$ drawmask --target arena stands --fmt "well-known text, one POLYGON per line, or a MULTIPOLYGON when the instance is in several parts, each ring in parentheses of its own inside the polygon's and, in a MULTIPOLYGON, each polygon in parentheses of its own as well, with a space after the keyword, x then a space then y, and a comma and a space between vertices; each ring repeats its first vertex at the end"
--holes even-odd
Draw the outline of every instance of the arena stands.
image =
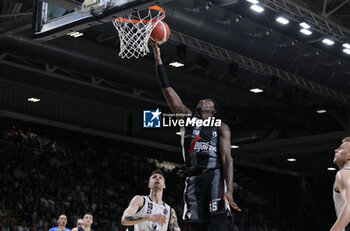
MULTIPOLYGON (((1 203, 1 214, 0 231, 46 231, 52 227, 56 226, 56 218, 58 214, 63 213, 67 214, 68 220, 67 228, 73 228, 77 219, 82 217, 83 213, 89 211, 94 214, 94 223, 93 228, 98 231, 107 230, 115 231, 126 229, 121 224, 120 219, 123 211, 132 197, 136 194, 146 194, 148 177, 153 170, 159 168, 163 160, 157 161, 151 157, 151 150, 120 142, 70 132, 11 120, 6 123, 1 132, 0 147, 1 163, 0 178, 2 185, 0 189, 1 203)), ((243 211, 235 216, 235 224, 231 229, 237 231, 297 230, 297 221, 295 217, 284 218, 281 204, 278 200, 278 196, 266 183, 262 176, 254 178, 254 173, 245 172, 236 167, 235 178, 235 199, 243 211)), ((163 165, 163 170, 166 174, 167 189, 165 190, 164 201, 174 207, 181 218, 182 210, 182 201, 185 173, 181 163, 163 165)), ((180 226, 183 226, 180 218, 180 226)))

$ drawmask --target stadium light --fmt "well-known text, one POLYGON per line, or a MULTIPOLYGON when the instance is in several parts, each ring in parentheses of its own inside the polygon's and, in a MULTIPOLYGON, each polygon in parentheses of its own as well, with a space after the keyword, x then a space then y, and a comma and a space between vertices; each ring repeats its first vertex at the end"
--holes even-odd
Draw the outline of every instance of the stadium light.
POLYGON ((300 30, 300 32, 306 35, 311 35, 312 33, 313 32, 309 30, 304 28, 300 30))
POLYGON ((337 169, 333 167, 328 167, 327 170, 331 171, 335 171, 337 169))
POLYGON ((345 48, 350 49, 350 44, 348 43, 344 43, 342 46, 345 48))
POLYGON ((310 25, 304 22, 300 23, 299 25, 305 29, 309 29, 312 27, 310 25))
POLYGON ((231 148, 234 149, 238 149, 240 147, 236 145, 232 145, 231 148))
POLYGON ((262 13, 264 10, 264 8, 258 5, 255 4, 250 7, 253 11, 254 11, 258 13, 262 13))
POLYGON ((71 32, 66 34, 68 35, 76 38, 82 36, 83 34, 83 33, 75 31, 71 32))
POLYGON ((322 114, 327 112, 327 110, 321 109, 316 111, 318 114, 322 114))
POLYGON ((290 21, 286 18, 281 16, 277 18, 276 17, 276 21, 284 25, 288 24, 289 22, 290 21))
POLYGON ((334 41, 326 38, 327 39, 323 39, 322 42, 325 44, 330 46, 334 44, 334 41))
POLYGON ((257 0, 246 0, 246 1, 251 3, 254 4, 258 4, 260 2, 257 0))
POLYGON ((171 66, 176 67, 180 67, 184 66, 184 64, 179 62, 172 62, 168 64, 171 66))
POLYGON ((30 97, 32 98, 28 98, 27 101, 29 102, 36 103, 40 101, 40 99, 38 98, 30 97))
POLYGON ((176 67, 180 67, 184 66, 184 64, 179 62, 172 62, 168 64, 171 66, 176 67))
POLYGON ((250 91, 257 94, 257 93, 261 93, 264 91, 262 89, 256 88, 252 88, 254 89, 250 89, 250 91))
POLYGON ((290 162, 295 162, 297 160, 294 158, 288 158, 287 161, 290 162))
POLYGON ((350 55, 350 49, 343 49, 343 52, 349 55, 350 55))
POLYGON ((72 36, 76 38, 82 36, 83 34, 84 33, 80 33, 78 34, 77 34, 74 36, 72 36))

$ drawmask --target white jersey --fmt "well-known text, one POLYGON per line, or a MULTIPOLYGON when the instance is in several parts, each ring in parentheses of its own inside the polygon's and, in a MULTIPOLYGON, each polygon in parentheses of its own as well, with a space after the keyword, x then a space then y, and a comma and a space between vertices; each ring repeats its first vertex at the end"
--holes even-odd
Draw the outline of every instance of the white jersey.
MULTIPOLYGON (((340 192, 335 189, 334 184, 333 189, 333 196, 334 204, 336 212, 337 217, 339 217, 340 214, 344 206, 345 202, 345 201, 340 192)), ((350 170, 350 167, 346 167, 342 169, 349 170, 350 170)))
POLYGON ((144 203, 142 207, 136 214, 138 216, 144 216, 154 214, 162 214, 166 216, 166 222, 162 227, 159 222, 148 221, 137 224, 133 226, 133 230, 132 228, 127 229, 130 231, 132 230, 137 231, 167 231, 170 218, 171 211, 171 207, 165 203, 161 205, 157 204, 151 200, 152 199, 148 196, 143 196, 144 200, 144 203))

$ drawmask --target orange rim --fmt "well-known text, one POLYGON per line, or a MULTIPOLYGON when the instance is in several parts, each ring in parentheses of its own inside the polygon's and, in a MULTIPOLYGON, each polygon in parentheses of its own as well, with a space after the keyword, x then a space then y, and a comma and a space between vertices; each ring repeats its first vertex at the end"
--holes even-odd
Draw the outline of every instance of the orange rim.
MULTIPOLYGON (((117 22, 127 22, 136 24, 141 22, 142 23, 146 23, 151 22, 149 21, 156 22, 158 20, 160 19, 157 18, 155 18, 151 20, 132 20, 121 17, 119 17, 114 20, 117 22)), ((152 9, 155 10, 163 12, 162 13, 162 14, 159 18, 161 19, 159 20, 163 20, 165 16, 165 10, 158 6, 153 6, 148 8, 148 9, 152 9)))

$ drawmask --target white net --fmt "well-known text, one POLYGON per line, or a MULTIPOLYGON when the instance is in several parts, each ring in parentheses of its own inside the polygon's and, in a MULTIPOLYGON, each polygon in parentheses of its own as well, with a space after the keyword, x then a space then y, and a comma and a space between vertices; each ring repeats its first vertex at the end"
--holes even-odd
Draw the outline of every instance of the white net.
POLYGON ((114 20, 113 23, 118 32, 120 40, 120 49, 119 56, 122 58, 129 58, 133 57, 137 58, 140 56, 142 57, 149 53, 148 42, 150 35, 152 31, 157 25, 165 17, 164 10, 157 6, 153 6, 146 10, 142 16, 140 12, 136 12, 129 14, 123 18, 120 17, 114 20))

